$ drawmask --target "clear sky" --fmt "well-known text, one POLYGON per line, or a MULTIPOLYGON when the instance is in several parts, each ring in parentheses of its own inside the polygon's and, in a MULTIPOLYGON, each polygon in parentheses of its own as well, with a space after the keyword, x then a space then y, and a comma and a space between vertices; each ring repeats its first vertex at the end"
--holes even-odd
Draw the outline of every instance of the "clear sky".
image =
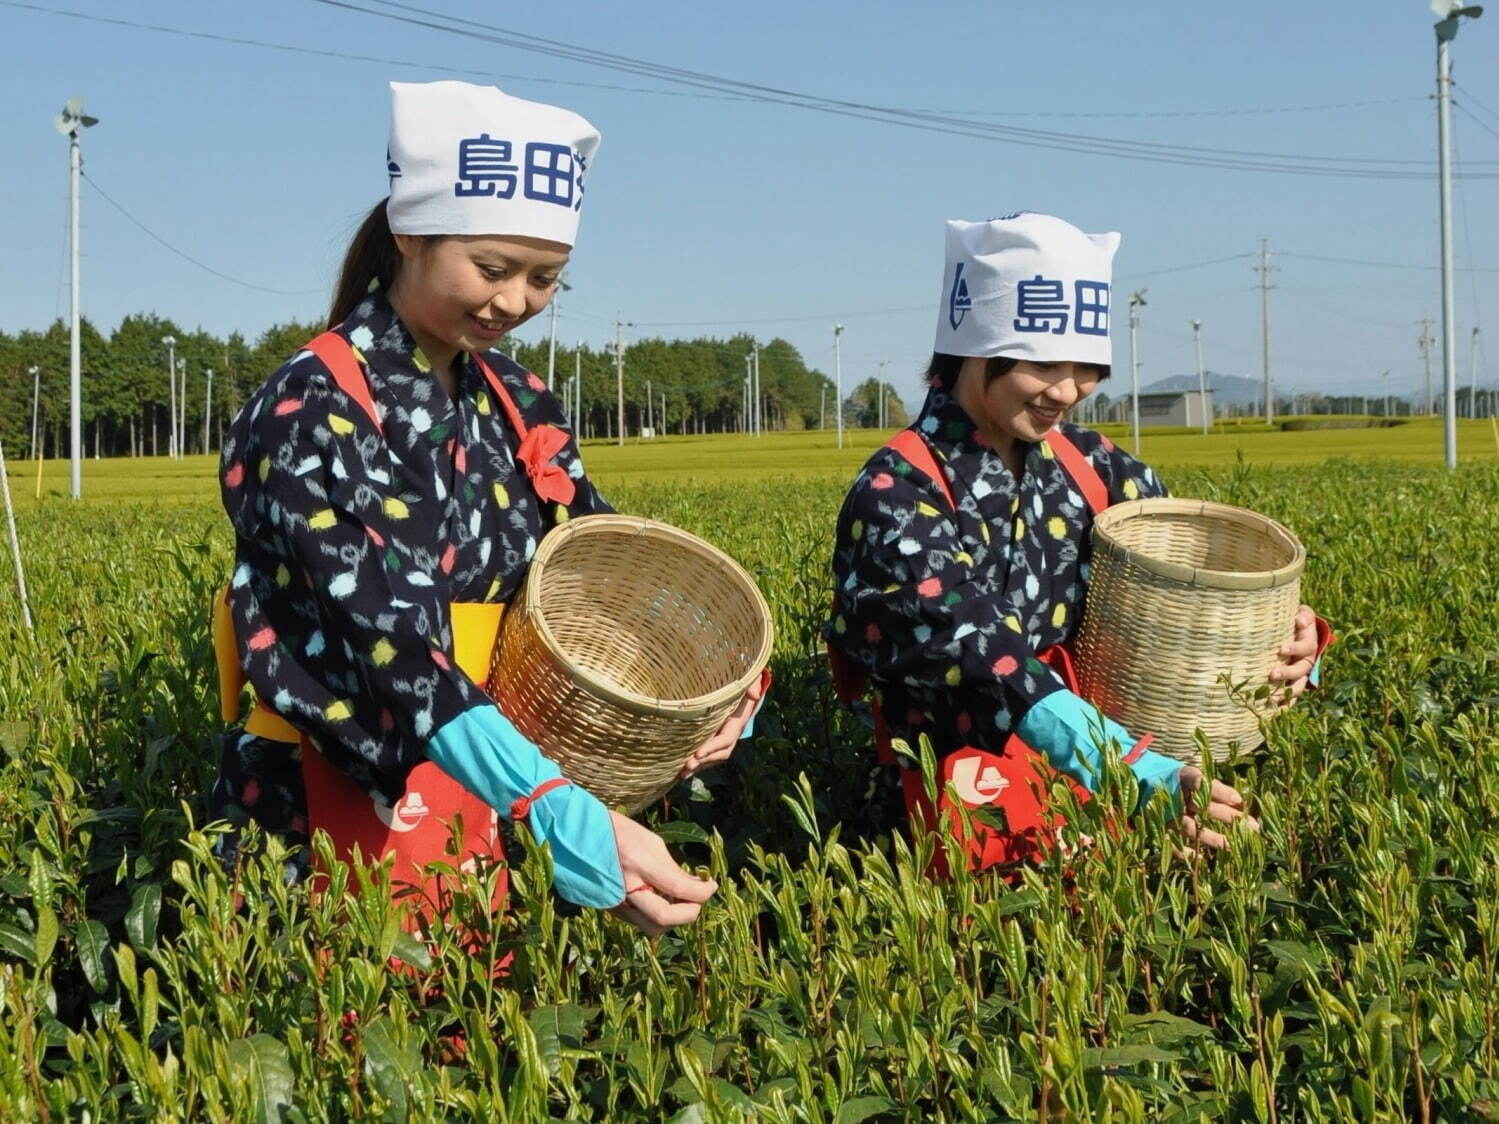
MULTIPOLYGON (((1272 250, 1271 351, 1278 387, 1379 394, 1384 369, 1397 394, 1421 384, 1418 320, 1439 315, 1436 179, 1324 177, 1155 163, 923 131, 702 91, 302 0, 234 4, 196 0, 0 0, 0 117, 6 153, 1 212, 0 329, 41 328, 66 310, 67 146, 51 119, 71 94, 102 122, 84 135, 85 172, 158 236, 222 273, 275 294, 230 283, 173 256, 84 184, 84 312, 106 331, 133 310, 252 336, 279 320, 318 317, 349 233, 384 190, 389 80, 486 79, 520 96, 563 104, 591 118, 603 134, 559 323, 561 342, 605 343, 616 315, 636 324, 630 336, 753 333, 790 339, 814 366, 833 373, 832 322, 842 321, 844 387, 875 372, 877 363, 910 400, 930 345, 941 283, 944 221, 1031 208, 1125 235, 1116 264, 1116 297, 1147 287, 1140 338, 1142 382, 1195 370, 1189 319, 1200 318, 1209 369, 1259 377, 1260 301, 1253 258, 1263 237, 1272 250), (290 52, 68 18, 40 8, 376 59, 290 52), (1427 268, 1380 268, 1317 258, 1390 262, 1427 268)), ((475 0, 408 0, 429 12, 800 93, 1110 140, 1407 163, 1390 170, 1435 171, 1434 20, 1423 0, 1334 0, 1220 5, 1082 0, 1070 4, 854 2, 480 4, 475 0)), ((1457 274, 1458 374, 1467 385, 1471 326, 1482 325, 1488 353, 1480 381, 1499 379, 1499 178, 1466 178, 1454 190, 1457 263, 1489 271, 1457 274)), ((1454 47, 1456 153, 1467 172, 1499 175, 1499 11, 1464 25, 1454 47)), ((1128 335, 1116 331, 1115 365, 1127 377, 1128 335)))

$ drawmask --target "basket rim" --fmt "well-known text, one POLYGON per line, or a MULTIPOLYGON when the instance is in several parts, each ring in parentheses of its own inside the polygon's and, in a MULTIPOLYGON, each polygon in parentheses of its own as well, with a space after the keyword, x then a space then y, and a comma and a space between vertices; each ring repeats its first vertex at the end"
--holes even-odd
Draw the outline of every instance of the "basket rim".
POLYGON ((1279 522, 1252 510, 1207 500, 1154 497, 1131 501, 1111 506, 1097 516, 1094 522, 1094 551, 1111 555, 1161 577, 1209 589, 1237 591, 1266 590, 1289 584, 1303 576, 1307 551, 1296 535, 1279 522), (1113 530, 1116 525, 1135 519, 1165 514, 1207 517, 1255 528, 1291 550, 1291 560, 1282 566, 1266 571, 1228 571, 1194 567, 1157 558, 1125 546, 1114 537, 1113 530))
POLYGON ((707 541, 664 522, 643 517, 606 513, 575 517, 557 526, 544 537, 531 561, 524 589, 524 610, 548 652, 578 685, 609 703, 636 714, 668 715, 686 719, 702 718, 727 702, 740 698, 768 665, 774 641, 774 624, 767 601, 755 582, 736 560, 707 541), (749 669, 734 681, 710 693, 686 699, 662 699, 625 689, 585 669, 568 656, 553 634, 539 603, 546 562, 575 535, 607 531, 627 531, 669 540, 711 560, 752 598, 765 624, 759 649, 748 662, 749 669))

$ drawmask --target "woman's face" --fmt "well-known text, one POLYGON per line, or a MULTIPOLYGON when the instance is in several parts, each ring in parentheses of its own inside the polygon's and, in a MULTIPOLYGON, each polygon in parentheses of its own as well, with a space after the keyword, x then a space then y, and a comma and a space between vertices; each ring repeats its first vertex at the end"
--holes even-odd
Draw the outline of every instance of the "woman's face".
POLYGON ((543 310, 553 295, 560 275, 568 260, 571 248, 561 243, 527 237, 451 236, 433 240, 411 235, 395 235, 403 260, 392 290, 392 301, 424 350, 437 351, 434 360, 458 351, 475 352, 491 349, 501 337, 543 310))
POLYGON ((1050 363, 1020 360, 1006 373, 991 379, 987 377, 987 359, 972 357, 965 359, 959 378, 957 399, 991 439, 1004 438, 1036 443, 1077 404, 1093 392, 1103 373, 1097 366, 1066 361, 1050 363))

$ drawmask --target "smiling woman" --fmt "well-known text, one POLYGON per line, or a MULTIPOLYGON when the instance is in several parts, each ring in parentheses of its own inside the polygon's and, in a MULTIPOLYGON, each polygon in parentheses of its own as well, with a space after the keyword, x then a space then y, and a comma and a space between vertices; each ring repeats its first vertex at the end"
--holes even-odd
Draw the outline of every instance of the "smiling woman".
MULTIPOLYGON (((1055 851, 1064 826, 1045 798, 1057 773, 1072 781, 1082 799, 1100 786, 1108 743, 1114 742, 1137 783, 1142 805, 1161 792, 1174 806, 1183 792, 1194 798, 1181 821, 1195 845, 1225 847, 1224 823, 1257 826, 1236 791, 1149 749, 1151 731, 1130 731, 1085 704, 1076 692, 1068 646, 1080 622, 1089 579, 1089 537, 1096 514, 1113 503, 1166 493, 1154 472, 1101 435, 1071 423, 1066 416, 1110 371, 1109 293, 1117 234, 1089 235, 1053 216, 1022 213, 984 223, 949 222, 943 310, 928 376, 929 396, 915 424, 874 454, 854 483, 839 519, 834 559, 835 605, 826 635, 845 697, 872 683, 882 759, 894 766, 893 742, 929 738, 939 758, 939 785, 950 781, 968 808, 992 806, 1003 814, 1003 829, 976 824, 963 838, 974 868, 1013 864, 1055 851)), ((1304 691, 1325 634, 1304 606, 1278 666, 1264 670, 1290 700, 1304 691)), ((898 771, 909 810, 932 825, 941 820, 961 833, 961 818, 944 793, 932 807, 918 769, 898 771)))
MULTIPOLYGON (((339 852, 394 857, 394 884, 427 891, 426 864, 447 860, 452 825, 462 816, 460 863, 501 859, 499 822, 523 820, 551 850, 554 886, 573 904, 612 909, 649 933, 693 920, 716 885, 684 873, 652 831, 607 809, 518 732, 484 689, 505 604, 520 588, 544 534, 570 517, 612 511, 585 473, 566 418, 542 381, 491 345, 546 307, 570 253, 598 133, 577 114, 464 83, 393 84, 388 197, 367 216, 347 254, 327 330, 273 374, 239 413, 223 447, 222 497, 236 534, 236 568, 216 624, 226 719, 236 719, 241 674, 259 700, 242 729, 227 737, 212 798, 215 814, 305 843, 313 830, 326 829, 339 852)), ((694 755, 688 771, 728 756, 760 695, 757 687, 694 755)), ((289 874, 305 874, 305 855, 289 874)))

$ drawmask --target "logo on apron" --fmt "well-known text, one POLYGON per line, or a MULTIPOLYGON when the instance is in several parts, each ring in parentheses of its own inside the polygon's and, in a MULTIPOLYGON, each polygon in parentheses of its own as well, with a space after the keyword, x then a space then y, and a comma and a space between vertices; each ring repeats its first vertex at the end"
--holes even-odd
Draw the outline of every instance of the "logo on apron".
POLYGON ((386 827, 395 832, 408 832, 417 828, 430 811, 419 792, 410 791, 393 806, 386 803, 377 796, 371 798, 376 816, 386 827))
POLYGON ((989 755, 977 751, 966 754, 960 753, 951 761, 951 782, 960 798, 969 806, 993 804, 1010 784, 989 755))

